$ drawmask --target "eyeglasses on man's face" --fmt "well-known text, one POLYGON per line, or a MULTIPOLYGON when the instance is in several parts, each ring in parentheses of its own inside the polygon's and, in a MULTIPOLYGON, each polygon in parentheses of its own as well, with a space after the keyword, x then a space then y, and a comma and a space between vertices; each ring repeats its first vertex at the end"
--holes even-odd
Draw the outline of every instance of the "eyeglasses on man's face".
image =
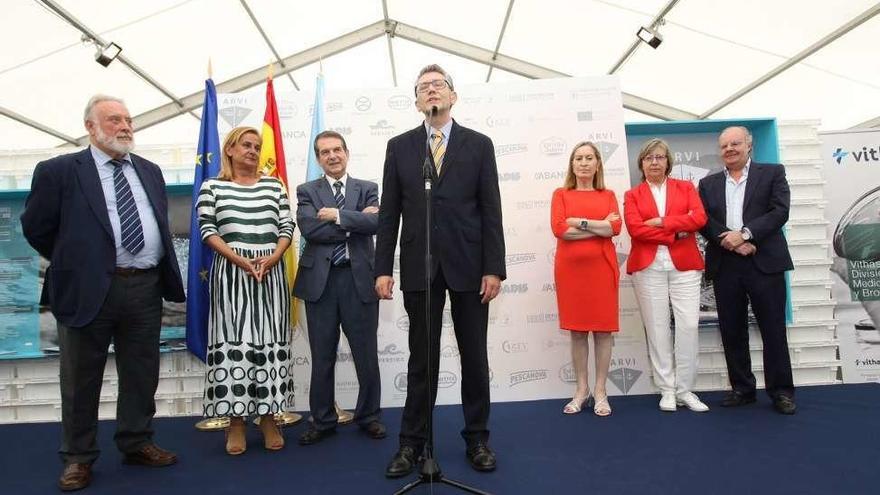
POLYGON ((436 90, 440 90, 444 89, 448 87, 448 82, 444 79, 436 79, 434 80, 421 82, 416 85, 416 89, 418 93, 425 93, 432 87, 436 90))

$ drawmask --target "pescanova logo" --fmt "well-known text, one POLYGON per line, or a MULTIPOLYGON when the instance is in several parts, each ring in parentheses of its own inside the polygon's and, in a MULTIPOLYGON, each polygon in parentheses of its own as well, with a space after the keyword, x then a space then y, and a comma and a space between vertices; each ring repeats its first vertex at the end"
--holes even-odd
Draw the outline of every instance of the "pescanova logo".
POLYGON ((845 150, 841 147, 839 147, 832 153, 832 157, 838 165, 845 159, 850 156, 854 161, 861 163, 876 162, 880 162, 880 147, 876 148, 870 148, 864 145, 861 150, 845 150))
POLYGON ((537 369, 533 370, 525 370, 514 372, 510 374, 510 387, 512 387, 523 383, 535 381, 546 380, 548 377, 548 370, 544 369, 537 369))

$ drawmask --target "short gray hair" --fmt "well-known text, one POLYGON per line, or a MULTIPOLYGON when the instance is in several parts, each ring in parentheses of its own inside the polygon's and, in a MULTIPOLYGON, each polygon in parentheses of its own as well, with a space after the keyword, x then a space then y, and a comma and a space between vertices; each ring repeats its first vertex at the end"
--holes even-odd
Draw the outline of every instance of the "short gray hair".
POLYGON ((721 134, 729 130, 733 129, 737 129, 741 130, 744 134, 745 138, 745 143, 751 145, 753 142, 753 138, 751 133, 747 127, 743 126, 729 126, 722 130, 721 134))
POLYGON ((125 105, 124 100, 120 98, 103 94, 96 94, 90 98, 85 108, 84 113, 84 122, 90 121, 95 106, 100 103, 108 101, 116 102, 125 105))
POLYGON ((455 91, 453 80, 450 74, 443 69, 440 65, 436 64, 431 64, 422 68, 419 73, 414 83, 414 90, 417 97, 418 93, 418 81, 424 74, 433 72, 441 74, 444 78, 448 85, 451 91, 455 91))

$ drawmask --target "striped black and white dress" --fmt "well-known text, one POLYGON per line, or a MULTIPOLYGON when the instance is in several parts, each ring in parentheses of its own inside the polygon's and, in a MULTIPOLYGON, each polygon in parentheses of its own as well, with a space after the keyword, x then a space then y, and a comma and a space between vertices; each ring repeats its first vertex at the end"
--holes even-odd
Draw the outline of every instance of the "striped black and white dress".
MULTIPOLYGON (((276 414, 292 404, 294 387, 290 347, 291 325, 291 301, 283 262, 276 264, 260 283, 222 255, 215 254, 209 282, 210 300, 208 331, 207 368, 203 409, 206 417, 276 414)), ((240 185, 231 181, 212 179, 205 181, 201 188, 197 206, 202 241, 217 234, 238 254, 249 259, 273 254, 280 237, 292 238, 294 226, 290 213, 290 203, 283 184, 274 177, 262 177, 253 185, 240 185)))

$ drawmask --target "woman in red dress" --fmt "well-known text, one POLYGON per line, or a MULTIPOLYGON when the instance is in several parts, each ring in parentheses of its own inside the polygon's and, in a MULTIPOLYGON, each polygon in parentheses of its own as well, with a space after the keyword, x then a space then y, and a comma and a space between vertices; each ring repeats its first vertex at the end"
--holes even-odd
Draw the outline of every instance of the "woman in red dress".
POLYGON ((574 397, 564 407, 563 414, 578 414, 585 405, 589 406, 591 396, 588 380, 587 362, 589 354, 588 337, 592 332, 595 356, 594 413, 598 416, 610 416, 611 410, 607 395, 606 386, 613 341, 612 333, 619 331, 618 314, 619 270, 614 246, 610 238, 620 233, 621 223, 616 197, 611 190, 605 189, 601 156, 596 146, 590 142, 580 142, 573 149, 564 186, 554 191, 551 206, 551 227, 558 240, 554 268, 560 327, 571 332, 572 359, 577 383, 574 397))

